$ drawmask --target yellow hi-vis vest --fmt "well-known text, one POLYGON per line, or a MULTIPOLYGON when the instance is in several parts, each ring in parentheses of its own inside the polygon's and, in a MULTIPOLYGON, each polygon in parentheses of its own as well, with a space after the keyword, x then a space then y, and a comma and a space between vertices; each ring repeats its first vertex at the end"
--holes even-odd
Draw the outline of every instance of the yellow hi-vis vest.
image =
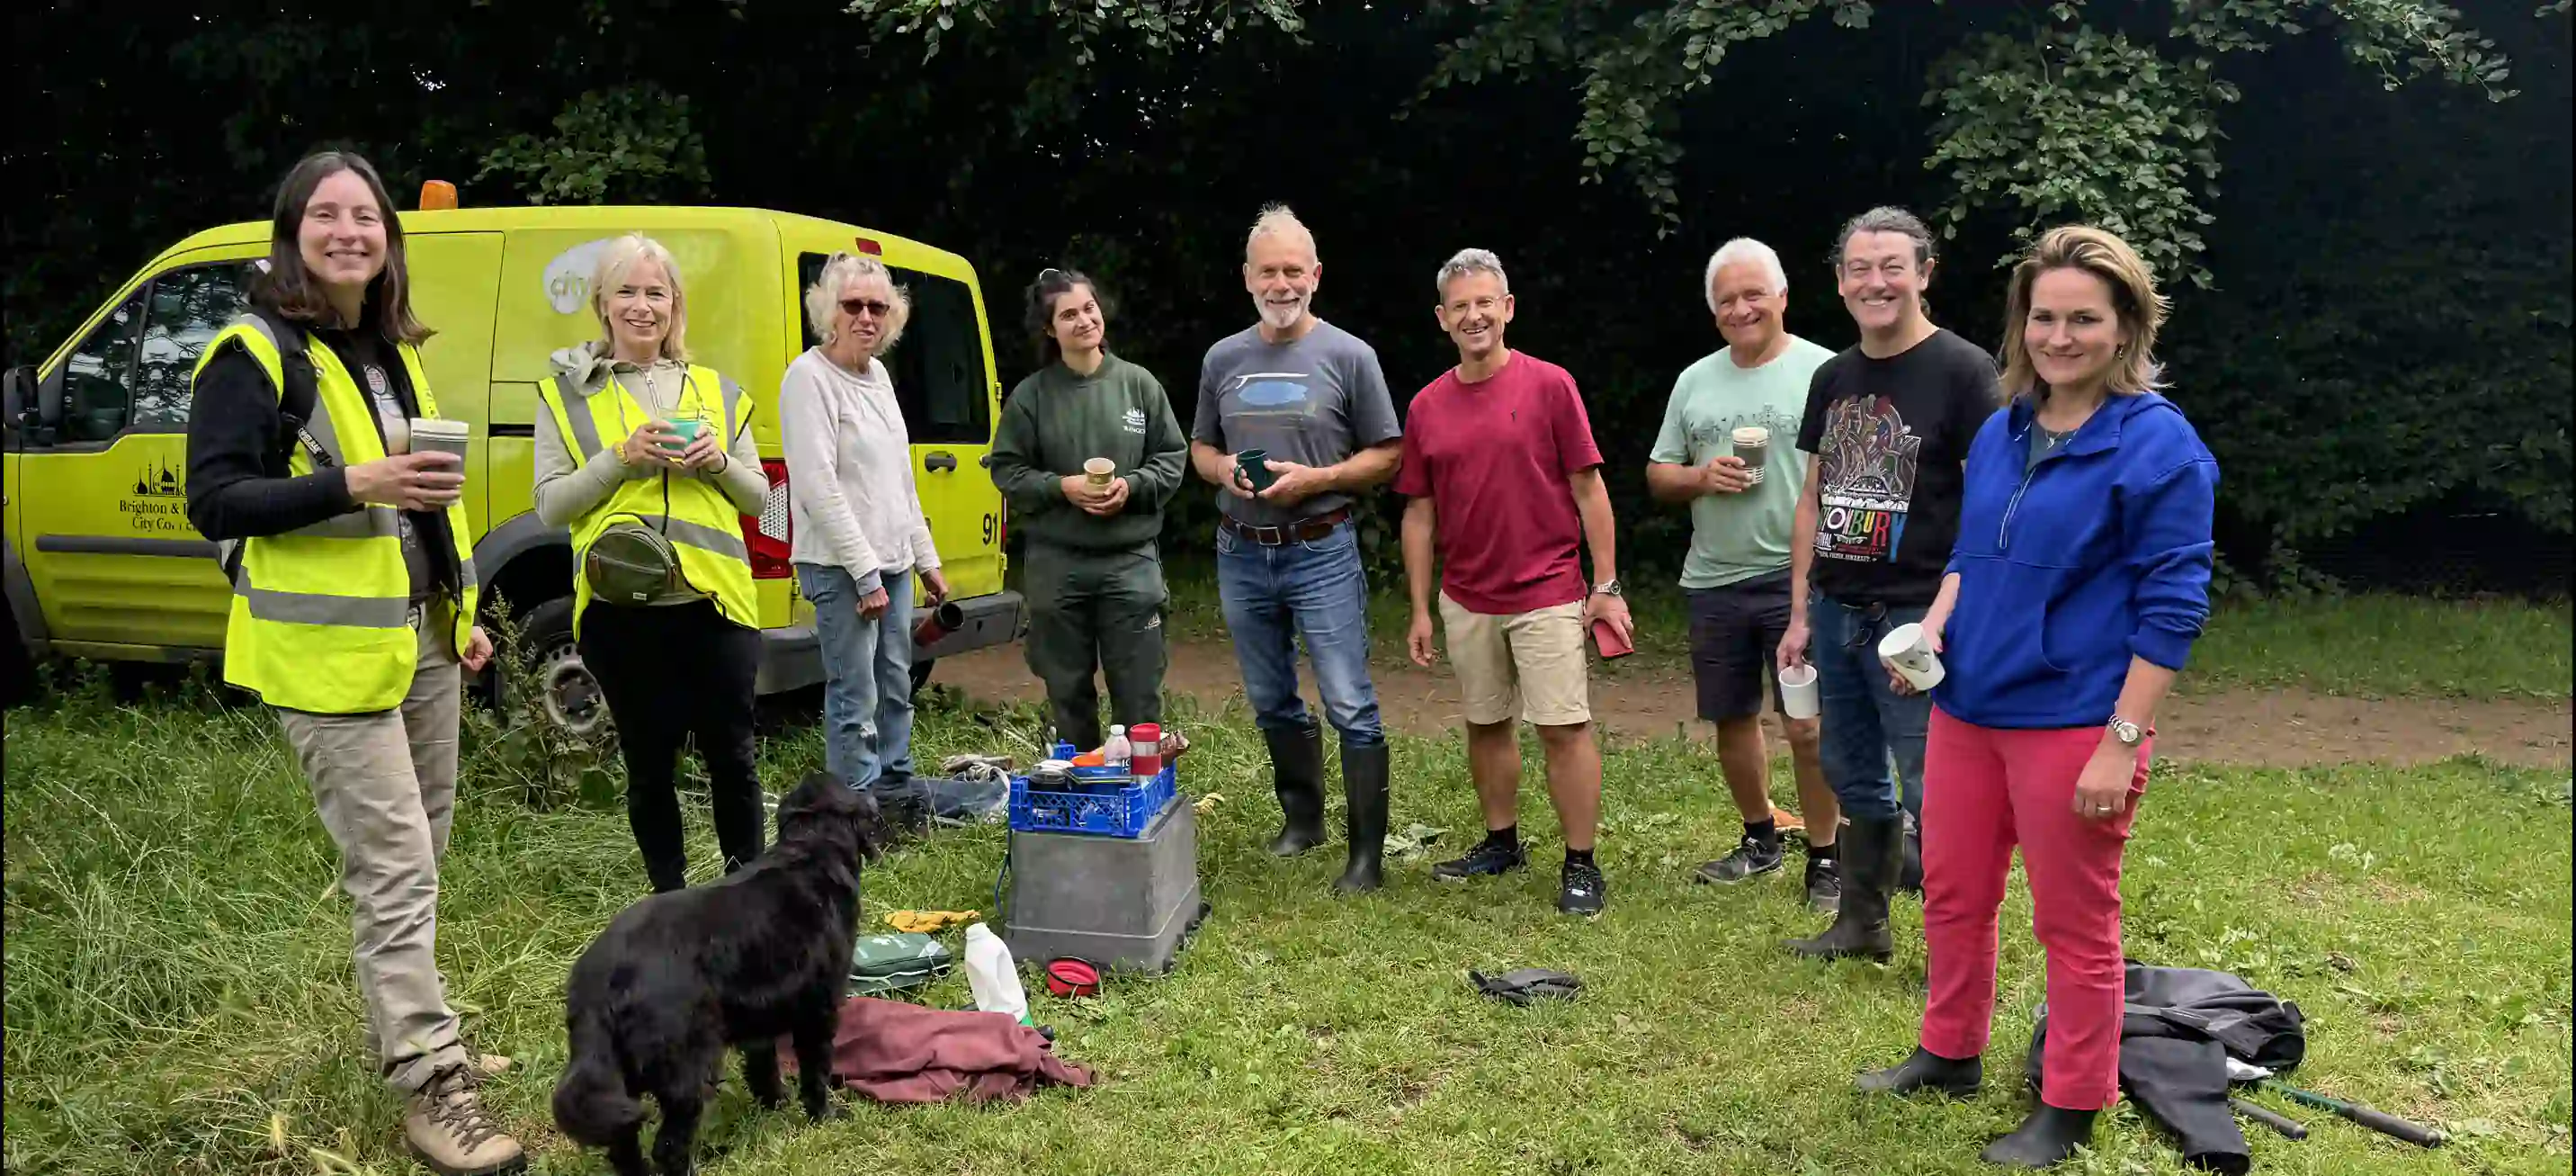
MULTIPOLYGON (((620 521, 634 521, 663 534, 678 554, 681 574, 690 587, 711 597, 723 618, 747 628, 759 628, 755 589, 738 510, 718 485, 702 477, 665 473, 655 478, 621 479, 610 497, 575 521, 572 527, 576 637, 593 593, 585 567, 589 549, 602 533, 620 521)), ((561 374, 539 387, 541 397, 579 467, 598 460, 619 461, 613 450, 654 417, 612 374, 600 388, 585 391, 570 374, 561 374)), ((711 388, 721 395, 722 419, 717 441, 728 449, 740 429, 748 427, 748 410, 738 386, 709 367, 691 365, 685 373, 692 393, 702 396, 711 388)))
MULTIPOLYGON (((355 510, 284 534, 247 537, 239 546, 225 639, 224 678, 278 707, 325 714, 369 713, 398 707, 412 688, 419 652, 410 617, 411 584, 394 507, 363 503, 355 510)), ((370 399, 332 351, 309 341, 305 351, 317 378, 317 405, 300 441, 290 447, 290 475, 316 473, 316 447, 325 464, 344 468, 384 458, 385 447, 370 399)), ((281 350, 266 320, 248 314, 226 327, 201 353, 196 374, 232 341, 257 363, 281 399, 285 385, 281 350)), ((455 609, 454 650, 467 648, 480 592, 461 499, 444 512, 458 565, 461 597, 455 609)), ((414 346, 395 345, 424 419, 439 416, 414 346)))

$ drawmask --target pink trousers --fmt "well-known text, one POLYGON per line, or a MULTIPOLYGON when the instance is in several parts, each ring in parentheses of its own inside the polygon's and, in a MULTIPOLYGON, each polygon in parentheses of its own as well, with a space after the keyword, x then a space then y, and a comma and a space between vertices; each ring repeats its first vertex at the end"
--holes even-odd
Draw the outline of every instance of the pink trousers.
POLYGON ((2004 731, 1958 721, 1935 707, 1928 732, 1921 829, 1930 992, 1919 1040, 1927 1051, 1952 1060, 1982 1056, 1989 1041, 1996 989, 1998 917, 2014 847, 2020 846, 2033 900, 2036 937, 2046 951, 2048 1027, 2044 1048, 2042 1102, 2066 1110, 2101 1110, 2115 1102, 2124 981, 2119 887, 2123 852, 2144 789, 2153 739, 2141 741, 2130 785, 2128 809, 2108 820, 2092 820, 2071 810, 2077 779, 2103 740, 2103 728, 2004 731))

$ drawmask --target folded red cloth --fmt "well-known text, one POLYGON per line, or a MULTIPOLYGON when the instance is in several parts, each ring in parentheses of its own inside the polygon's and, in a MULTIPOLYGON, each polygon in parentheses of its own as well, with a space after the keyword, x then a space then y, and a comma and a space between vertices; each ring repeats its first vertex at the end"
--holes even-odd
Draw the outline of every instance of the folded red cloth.
MULTIPOLYGON (((963 1101, 1019 1100, 1045 1085, 1090 1086, 1096 1081, 1091 1069, 1058 1058, 1044 1035, 1002 1014, 927 1008, 905 1002, 852 996, 840 1008, 832 1051, 832 1070, 839 1084, 886 1103, 936 1103, 963 1095, 963 1101)), ((794 1074, 793 1046, 783 1038, 778 1045, 783 1070, 794 1074)))

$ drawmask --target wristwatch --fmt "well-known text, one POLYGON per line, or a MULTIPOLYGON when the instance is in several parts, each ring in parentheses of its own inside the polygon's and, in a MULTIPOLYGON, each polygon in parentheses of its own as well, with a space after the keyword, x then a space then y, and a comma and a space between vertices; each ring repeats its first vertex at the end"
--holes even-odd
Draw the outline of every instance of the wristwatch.
POLYGON ((1592 590, 1593 594, 1597 595, 1622 596, 1622 591, 1618 580, 1613 579, 1594 586, 1592 590))
POLYGON ((2145 731, 2138 725, 2114 714, 2106 725, 2115 738, 2124 746, 2135 747, 2142 741, 2145 731))

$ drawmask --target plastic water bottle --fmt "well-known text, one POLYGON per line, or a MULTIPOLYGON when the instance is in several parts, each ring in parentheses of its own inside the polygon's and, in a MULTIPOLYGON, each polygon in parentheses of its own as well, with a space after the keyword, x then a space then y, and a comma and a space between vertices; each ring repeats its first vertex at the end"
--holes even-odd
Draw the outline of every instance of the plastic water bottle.
POLYGON ((1027 999, 1008 946, 984 924, 979 922, 968 927, 964 941, 964 961, 971 990, 979 1010, 1009 1015, 1022 1025, 1030 1024, 1027 999))
POLYGON ((1104 766, 1124 770, 1132 763, 1133 750, 1123 725, 1113 725, 1110 729, 1110 735, 1102 750, 1104 766))

